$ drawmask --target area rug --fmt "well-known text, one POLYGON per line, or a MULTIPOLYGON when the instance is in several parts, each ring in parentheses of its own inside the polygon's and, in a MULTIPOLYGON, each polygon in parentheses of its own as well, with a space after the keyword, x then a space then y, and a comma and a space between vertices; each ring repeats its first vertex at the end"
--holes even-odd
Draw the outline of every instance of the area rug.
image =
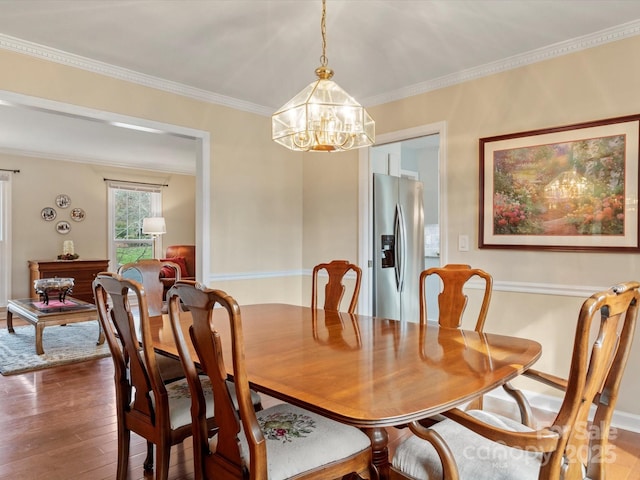
POLYGON ((43 348, 45 353, 41 355, 36 354, 35 347, 35 326, 23 326, 15 327, 15 333, 9 333, 5 327, 0 328, 0 374, 5 375, 12 375, 37 370, 109 356, 110 352, 106 341, 101 345, 96 345, 98 337, 98 321, 90 321, 69 324, 65 326, 50 326, 45 328, 43 332, 43 348))

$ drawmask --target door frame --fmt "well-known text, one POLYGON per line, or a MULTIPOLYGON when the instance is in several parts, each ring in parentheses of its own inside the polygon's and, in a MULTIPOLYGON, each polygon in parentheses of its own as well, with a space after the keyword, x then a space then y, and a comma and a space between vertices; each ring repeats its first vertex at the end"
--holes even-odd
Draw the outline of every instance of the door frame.
MULTIPOLYGON (((359 233, 358 263, 362 269, 362 287, 360 293, 358 305, 358 314, 371 315, 373 297, 372 293, 373 283, 372 267, 373 263, 373 228, 371 218, 373 207, 373 172, 371 166, 371 147, 359 149, 359 192, 358 196, 359 208, 359 233)), ((438 185, 440 198, 439 207, 440 243, 440 261, 443 265, 448 257, 447 244, 447 221, 446 166, 446 121, 442 121, 378 135, 375 146, 402 141, 435 134, 439 134, 439 157, 438 161, 439 175, 438 185)))
POLYGON ((11 272, 13 265, 11 254, 11 199, 12 177, 14 172, 0 172, 0 175, 6 176, 6 180, 0 180, 3 184, 0 191, 0 220, 0 306, 2 309, 6 308, 8 300, 11 296, 11 272))

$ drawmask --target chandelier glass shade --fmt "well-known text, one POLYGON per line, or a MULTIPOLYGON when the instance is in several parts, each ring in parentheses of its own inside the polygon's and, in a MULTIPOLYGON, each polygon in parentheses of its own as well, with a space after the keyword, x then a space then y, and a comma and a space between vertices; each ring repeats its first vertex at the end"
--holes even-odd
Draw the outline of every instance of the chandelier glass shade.
POLYGON ((316 69, 317 80, 311 83, 272 115, 272 140, 294 151, 316 151, 327 152, 348 150, 371 145, 375 142, 375 123, 364 108, 359 103, 332 80, 333 71, 327 67, 327 60, 325 54, 326 45, 325 22, 325 0, 323 0, 323 11, 321 24, 323 43, 323 53, 321 57, 321 66, 316 69))

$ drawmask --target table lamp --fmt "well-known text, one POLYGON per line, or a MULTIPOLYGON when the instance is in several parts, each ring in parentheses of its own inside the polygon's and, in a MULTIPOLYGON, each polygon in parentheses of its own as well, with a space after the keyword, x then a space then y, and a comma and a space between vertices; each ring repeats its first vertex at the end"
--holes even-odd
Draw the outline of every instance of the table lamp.
POLYGON ((149 217, 143 219, 142 232, 143 234, 147 234, 152 236, 153 240, 153 257, 156 258, 156 244, 157 238, 161 235, 166 233, 166 225, 164 217, 149 217))

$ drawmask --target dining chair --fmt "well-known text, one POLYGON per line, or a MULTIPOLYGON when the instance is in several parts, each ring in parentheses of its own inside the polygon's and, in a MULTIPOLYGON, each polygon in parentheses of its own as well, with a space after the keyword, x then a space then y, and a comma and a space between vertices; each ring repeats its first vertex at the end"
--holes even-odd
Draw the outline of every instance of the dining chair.
MULTIPOLYGON (((463 290, 471 279, 479 279, 483 287, 483 296, 476 320, 474 330, 478 332, 483 331, 491 299, 493 283, 492 276, 485 271, 465 264, 448 264, 443 267, 432 267, 420 273, 420 324, 425 324, 428 319, 427 281, 429 277, 438 276, 441 282, 441 289, 438 295, 438 323, 441 327, 450 328, 461 328, 463 317, 468 301, 468 297, 463 290)), ((533 424, 533 415, 529 404, 521 391, 513 387, 509 382, 502 386, 506 393, 512 397, 518 406, 522 423, 529 426, 533 424)), ((483 397, 478 397, 469 404, 470 408, 482 409, 483 405, 483 397)))
POLYGON ((169 314, 175 334, 179 355, 182 360, 191 391, 194 432, 194 467, 197 479, 248 479, 252 480, 313 479, 338 478, 356 474, 360 477, 378 479, 377 470, 373 465, 370 438, 358 429, 323 417, 313 412, 285 403, 256 412, 251 400, 248 375, 245 363, 241 314, 240 308, 234 299, 223 291, 210 289, 191 281, 178 281, 168 292, 169 314), (199 364, 210 379, 214 391, 216 420, 219 427, 216 437, 210 440, 207 434, 201 382, 196 374, 190 348, 194 350, 199 364), (189 345, 180 327, 179 301, 187 305, 192 316, 192 323, 189 329, 189 345), (232 366, 235 391, 230 390, 227 378, 227 365, 223 356, 222 342, 229 342, 231 353, 227 360, 232 366), (230 338, 222 339, 215 327, 216 321, 229 323, 230 338))
MULTIPOLYGON (((159 273, 163 269, 169 268, 175 270, 171 275, 179 280, 181 275, 179 265, 170 261, 151 259, 145 259, 122 265, 117 272, 126 278, 130 278, 140 282, 144 285, 147 300, 148 312, 150 317, 162 315, 168 313, 167 303, 165 299, 165 285, 159 273)), ((178 359, 157 353, 156 360, 162 377, 166 383, 185 377, 182 362, 178 359)), ((261 398, 258 393, 252 390, 252 396, 256 409, 262 409, 261 398)), ((182 304, 181 308, 186 308, 182 304)))
POLYGON ((360 267, 345 260, 334 260, 328 263, 322 263, 317 265, 313 268, 312 287, 312 297, 311 308, 316 310, 318 302, 319 273, 324 270, 328 276, 328 280, 325 285, 324 300, 324 310, 340 311, 341 304, 346 288, 343 282, 345 275, 351 271, 355 274, 355 283, 348 309, 348 313, 354 313, 357 305, 361 281, 362 273, 360 267))
MULTIPOLYGON (((118 268, 117 273, 126 278, 134 280, 140 283, 144 286, 147 303, 147 312, 150 317, 159 316, 168 312, 164 296, 165 286, 162 280, 161 271, 171 271, 171 277, 181 279, 181 270, 178 264, 168 261, 163 261, 156 259, 141 259, 134 262, 127 263, 122 265, 118 268)), ((165 383, 185 377, 180 361, 165 355, 157 354, 157 361, 162 377, 165 383)), ((136 312, 133 312, 137 322, 138 317, 136 312)))
MULTIPOLYGON (((153 452, 155 444, 157 454, 155 480, 165 480, 168 474, 170 450, 172 445, 179 444, 192 434, 189 388, 185 378, 166 384, 161 376, 152 342, 145 286, 135 280, 127 279, 115 273, 106 272, 98 274, 93 284, 99 321, 106 337, 114 364, 118 441, 117 480, 127 479, 130 442, 130 435, 132 431, 147 440, 147 454, 143 468, 148 471, 153 470, 153 452), (139 307, 139 327, 135 326, 129 299, 130 292, 135 296, 139 307)), ((213 399, 212 389, 207 377, 201 377, 202 386, 201 392, 204 412, 203 428, 210 432, 215 430, 213 399)))
POLYGON ((463 315, 468 302, 468 296, 464 293, 464 288, 472 278, 476 277, 484 282, 484 291, 481 305, 474 329, 480 333, 483 329, 489 307, 492 291, 493 281, 491 275, 484 271, 464 264, 448 264, 443 267, 435 267, 422 271, 420 275, 420 322, 425 323, 428 319, 426 284, 429 276, 437 276, 441 279, 442 288, 438 296, 438 322, 440 326, 448 328, 460 328, 462 323, 463 315))
POLYGON ((392 461, 391 478, 428 479, 502 479, 525 480, 578 479, 605 480, 606 463, 613 461, 614 452, 608 442, 611 420, 617 399, 620 384, 631 348, 637 319, 640 283, 633 281, 617 285, 605 291, 595 293, 583 303, 578 316, 570 368, 566 379, 531 369, 523 374, 565 393, 559 412, 548 427, 535 430, 500 415, 478 410, 466 411, 454 409, 444 413, 447 419, 429 428, 414 422, 409 425, 414 434, 402 442, 397 448, 392 461), (589 421, 592 404, 595 408, 593 420, 589 421))
POLYGON ((170 261, 161 261, 157 259, 141 259, 134 262, 124 264, 118 268, 117 273, 123 276, 137 281, 144 285, 150 316, 162 315, 168 311, 165 303, 163 299, 164 287, 161 274, 163 270, 172 272, 170 278, 181 279, 181 270, 179 265, 170 261))

